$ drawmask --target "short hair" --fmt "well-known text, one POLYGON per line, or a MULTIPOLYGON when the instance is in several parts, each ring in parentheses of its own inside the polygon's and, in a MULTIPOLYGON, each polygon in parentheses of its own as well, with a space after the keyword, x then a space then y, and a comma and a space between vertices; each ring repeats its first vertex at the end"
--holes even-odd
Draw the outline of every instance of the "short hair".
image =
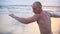
POLYGON ((40 8, 42 8, 42 4, 38 1, 34 2, 33 5, 34 7, 35 5, 40 8))

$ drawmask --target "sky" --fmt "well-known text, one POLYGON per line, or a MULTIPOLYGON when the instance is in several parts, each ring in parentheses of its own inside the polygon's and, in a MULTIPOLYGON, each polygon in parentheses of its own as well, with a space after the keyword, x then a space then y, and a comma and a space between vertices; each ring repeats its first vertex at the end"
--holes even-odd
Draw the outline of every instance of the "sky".
POLYGON ((41 5, 50 6, 60 6, 59 1, 60 3, 60 0, 0 0, 0 5, 32 5, 32 3, 36 1, 39 1, 43 4, 41 5))

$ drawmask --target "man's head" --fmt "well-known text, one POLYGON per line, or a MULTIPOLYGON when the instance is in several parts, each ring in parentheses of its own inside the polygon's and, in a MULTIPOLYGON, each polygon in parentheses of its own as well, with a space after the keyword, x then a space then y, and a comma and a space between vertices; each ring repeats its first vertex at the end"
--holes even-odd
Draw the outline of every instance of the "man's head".
POLYGON ((35 14, 39 14, 42 10, 42 6, 40 2, 38 1, 37 1, 33 3, 32 7, 33 11, 35 14))

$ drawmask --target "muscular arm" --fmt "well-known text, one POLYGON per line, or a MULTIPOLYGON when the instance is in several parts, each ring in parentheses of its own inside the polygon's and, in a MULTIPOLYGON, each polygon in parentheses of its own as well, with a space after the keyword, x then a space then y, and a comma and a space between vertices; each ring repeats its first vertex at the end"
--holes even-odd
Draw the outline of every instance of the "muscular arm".
POLYGON ((22 23, 27 24, 38 20, 37 17, 37 15, 31 16, 33 17, 25 18, 21 18, 14 15, 10 15, 11 17, 22 23))

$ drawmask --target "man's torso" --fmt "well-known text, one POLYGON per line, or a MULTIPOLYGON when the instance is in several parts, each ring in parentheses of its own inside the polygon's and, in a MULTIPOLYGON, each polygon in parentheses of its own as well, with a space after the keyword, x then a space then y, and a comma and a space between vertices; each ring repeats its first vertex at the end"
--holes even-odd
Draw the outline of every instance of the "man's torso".
POLYGON ((37 20, 37 22, 39 26, 40 29, 46 31, 50 31, 51 29, 51 17, 50 19, 51 16, 49 15, 51 14, 45 11, 44 11, 40 13, 38 19, 40 20, 37 20))

